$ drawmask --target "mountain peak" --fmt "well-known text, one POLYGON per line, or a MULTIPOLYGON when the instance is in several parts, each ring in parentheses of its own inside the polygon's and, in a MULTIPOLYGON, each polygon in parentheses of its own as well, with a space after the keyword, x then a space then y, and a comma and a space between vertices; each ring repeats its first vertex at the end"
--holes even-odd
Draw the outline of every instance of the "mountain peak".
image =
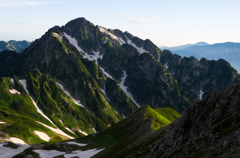
POLYGON ((65 26, 77 25, 81 25, 85 23, 92 23, 83 17, 79 17, 79 18, 74 19, 68 22, 65 26))

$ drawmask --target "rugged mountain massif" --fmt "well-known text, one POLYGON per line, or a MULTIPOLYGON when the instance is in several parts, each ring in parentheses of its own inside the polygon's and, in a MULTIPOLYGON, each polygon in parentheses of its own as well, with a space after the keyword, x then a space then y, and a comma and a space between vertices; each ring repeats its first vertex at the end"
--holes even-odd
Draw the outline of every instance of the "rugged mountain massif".
POLYGON ((10 51, 14 51, 20 53, 32 43, 24 40, 22 41, 18 41, 12 40, 7 42, 3 41, 0 41, 0 51, 8 50, 10 51))
MULTIPOLYGON (((30 47, 23 52, 20 56, 5 53, 1 53, 2 56, 7 56, 5 62, 11 62, 16 68, 7 69, 5 64, 1 64, 1 76, 15 75, 20 76, 25 74, 34 69, 38 70, 42 73, 48 75, 55 80, 57 80, 63 84, 75 98, 79 100, 90 109, 93 110, 89 96, 86 96, 86 91, 91 91, 99 96, 98 92, 102 91, 108 101, 115 102, 108 99, 113 99, 107 91, 105 94, 107 77, 117 81, 121 88, 120 91, 124 91, 131 100, 137 106, 148 104, 153 108, 169 106, 181 113, 190 103, 194 99, 199 99, 213 89, 223 90, 231 83, 239 82, 239 76, 235 70, 226 62, 222 60, 219 64, 204 59, 206 64, 202 70, 201 80, 206 80, 200 84, 198 76, 194 78, 195 74, 188 71, 189 69, 186 64, 173 62, 182 68, 181 73, 183 73, 180 78, 177 70, 169 71, 171 56, 169 53, 163 52, 149 40, 142 40, 134 36, 127 32, 123 32, 119 30, 108 30, 100 26, 96 26, 83 18, 79 18, 71 21, 61 28, 57 26, 50 29, 39 39, 33 42, 30 47), (226 73, 229 74, 228 78, 219 83, 214 81, 220 76, 225 76, 226 73), (211 66, 219 67, 220 71, 212 71, 211 66), (202 72, 207 69, 211 69, 211 78, 206 72, 202 72), (90 80, 90 87, 85 85, 90 80)), ((193 67, 193 71, 201 71, 194 68, 196 64, 201 63, 194 58, 193 67)), ((128 101, 129 110, 130 108, 132 113, 136 108, 128 101)), ((186 63, 191 66, 193 65, 187 62, 193 58, 186 58, 186 63)), ((125 115, 129 112, 122 112, 121 115, 125 115)))
MULTIPOLYGON (((189 106, 192 100, 201 100, 208 93, 213 90, 223 90, 230 84, 240 82, 240 76, 226 61, 222 60, 217 61, 199 60, 193 57, 185 58, 175 55, 168 51, 162 51, 149 40, 143 40, 128 33, 117 30, 106 29, 95 25, 83 18, 78 18, 61 27, 57 26, 50 29, 40 38, 35 41, 21 53, 10 51, 0 52, 0 75, 1 79, 0 106, 1 113, 0 118, 3 123, 0 127, 3 132, 0 136, 4 142, 13 137, 19 138, 30 144, 50 141, 54 142, 70 138, 74 138, 106 130, 102 136, 111 131, 116 139, 109 138, 113 146, 107 148, 107 152, 120 146, 116 144, 130 144, 138 154, 137 148, 141 144, 135 144, 135 141, 140 142, 149 136, 149 140, 145 142, 146 152, 139 155, 148 154, 152 131, 168 124, 179 116, 171 108, 181 113, 189 106), (142 138, 138 133, 140 129, 136 129, 135 133, 125 142, 124 134, 129 133, 128 122, 132 117, 141 117, 138 125, 145 124, 142 138), (17 123, 13 118, 28 120, 32 125, 32 129, 22 123, 17 123), (49 141, 37 136, 36 131, 43 132, 49 136, 49 141), (122 128, 126 129, 121 136, 113 132, 122 128), (163 111, 150 109, 155 108, 171 107, 163 111), (16 133, 13 129, 20 129, 21 134, 16 133), (139 116, 129 116, 135 111, 139 116), (63 133, 56 133, 57 129, 63 133), (24 113, 25 110, 30 112, 28 114, 24 113), (42 131, 39 127, 45 127, 42 131), (165 117, 166 113, 170 114, 165 117)), ((124 149, 120 155, 129 152, 124 149)), ((137 119, 133 119, 130 124, 134 124, 137 119)))
POLYGON ((193 57, 187 58, 189 57, 182 57, 175 54, 173 55, 169 50, 164 50, 160 61, 166 68, 169 73, 175 78, 179 85, 183 90, 188 92, 188 98, 196 98, 196 95, 198 100, 201 100, 206 93, 207 95, 210 91, 215 90, 223 90, 227 87, 222 85, 229 85, 232 83, 239 83, 239 75, 235 69, 233 69, 229 63, 222 59, 215 61, 214 60, 210 61, 204 58, 203 57, 200 61, 193 57))

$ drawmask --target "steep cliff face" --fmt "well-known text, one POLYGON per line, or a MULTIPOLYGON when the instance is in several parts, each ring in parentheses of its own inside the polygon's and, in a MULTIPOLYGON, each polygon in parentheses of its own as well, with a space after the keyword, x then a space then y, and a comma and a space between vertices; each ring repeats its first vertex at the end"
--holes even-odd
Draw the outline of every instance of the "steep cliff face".
POLYGON ((235 69, 233 69, 229 63, 222 59, 220 59, 217 61, 211 60, 211 61, 204 58, 203 57, 200 61, 193 57, 188 58, 186 57, 182 58, 182 57, 175 54, 173 55, 170 51, 164 50, 164 51, 161 57, 160 62, 164 65, 168 72, 172 74, 172 75, 176 80, 181 88, 188 93, 187 95, 191 100, 194 99, 200 100, 207 94, 213 90, 222 90, 226 89, 229 84, 234 83, 239 83, 240 76, 235 69))
POLYGON ((220 91, 214 91, 209 94, 201 101, 195 102, 184 111, 182 117, 178 119, 168 126, 157 131, 157 133, 166 132, 153 147, 153 148, 148 156, 152 158, 161 156, 162 157, 239 157, 240 153, 239 152, 240 146, 239 142, 240 138, 239 136, 240 126, 239 122, 240 118, 239 112, 240 108, 240 84, 234 84, 229 86, 226 91, 218 92, 220 91))

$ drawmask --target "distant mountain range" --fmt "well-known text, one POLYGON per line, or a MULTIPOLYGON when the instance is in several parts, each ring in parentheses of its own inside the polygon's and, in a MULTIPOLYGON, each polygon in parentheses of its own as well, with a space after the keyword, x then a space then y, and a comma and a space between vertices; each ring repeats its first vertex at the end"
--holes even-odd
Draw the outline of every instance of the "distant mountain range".
POLYGON ((25 48, 30 47, 28 46, 32 43, 30 42, 25 40, 21 41, 20 41, 11 40, 7 42, 5 41, 0 41, 0 51, 8 50, 10 51, 14 51, 19 53, 23 51, 25 48))
POLYGON ((166 49, 172 51, 174 51, 183 50, 192 46, 199 46, 210 45, 208 43, 204 42, 200 42, 193 44, 189 44, 183 45, 172 47, 163 47, 165 46, 159 47, 163 50, 166 49))
POLYGON ((166 49, 171 51, 172 53, 177 54, 181 56, 185 56, 188 57, 193 56, 200 60, 202 58, 206 58, 209 60, 217 60, 221 58, 226 60, 227 61, 240 73, 240 63, 239 65, 240 57, 240 43, 228 42, 224 43, 220 43, 212 44, 210 45, 204 42, 198 42, 200 43, 184 45, 176 47, 161 47, 161 49, 166 49))

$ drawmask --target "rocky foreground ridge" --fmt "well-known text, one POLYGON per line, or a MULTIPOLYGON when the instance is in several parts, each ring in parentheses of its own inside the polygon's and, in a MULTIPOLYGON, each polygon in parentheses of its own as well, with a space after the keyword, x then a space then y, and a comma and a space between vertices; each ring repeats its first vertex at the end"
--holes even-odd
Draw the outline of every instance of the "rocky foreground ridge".
POLYGON ((161 129, 154 134, 156 135, 165 131, 165 133, 159 141, 154 145, 152 147, 151 151, 147 157, 149 158, 162 157, 231 157, 239 157, 240 155, 239 148, 240 150, 240 138, 239 134, 240 130, 240 84, 233 84, 224 91, 213 91, 209 94, 201 101, 195 102, 184 111, 182 117, 178 119, 171 124, 166 127, 161 129))

